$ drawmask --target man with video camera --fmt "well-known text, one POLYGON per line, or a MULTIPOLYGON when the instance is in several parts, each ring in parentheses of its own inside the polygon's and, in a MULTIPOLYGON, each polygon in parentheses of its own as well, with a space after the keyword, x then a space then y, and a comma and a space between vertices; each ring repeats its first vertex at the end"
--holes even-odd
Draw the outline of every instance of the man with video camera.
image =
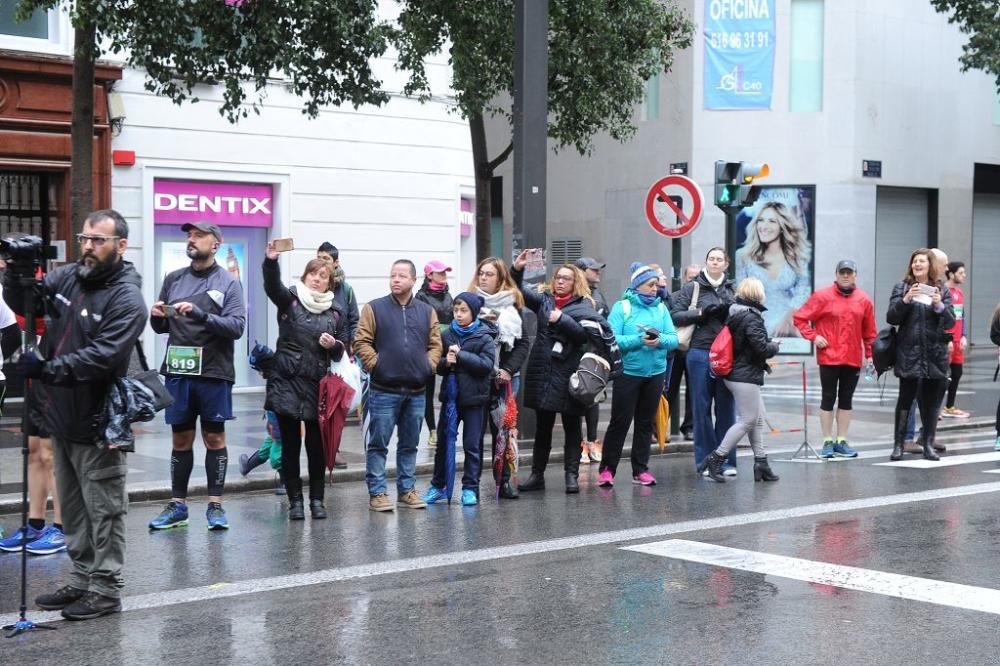
POLYGON ((16 367, 23 377, 39 380, 49 406, 43 413, 45 429, 50 432, 54 444, 56 482, 62 505, 66 541, 73 568, 68 585, 36 598, 36 604, 44 610, 62 610, 63 617, 73 620, 91 619, 121 610, 122 571, 125 551, 125 517, 128 506, 125 453, 115 448, 98 446, 97 421, 110 380, 127 374, 130 357, 147 320, 147 310, 141 294, 141 278, 131 263, 123 260, 128 243, 128 223, 118 212, 106 208, 89 214, 77 239, 80 245, 80 261, 49 272, 38 291, 31 281, 46 255, 39 239, 30 237, 4 243, 3 249, 8 265, 4 295, 14 311, 32 317, 38 312, 25 312, 26 291, 35 290, 50 318, 40 349, 30 348, 17 359, 16 367))

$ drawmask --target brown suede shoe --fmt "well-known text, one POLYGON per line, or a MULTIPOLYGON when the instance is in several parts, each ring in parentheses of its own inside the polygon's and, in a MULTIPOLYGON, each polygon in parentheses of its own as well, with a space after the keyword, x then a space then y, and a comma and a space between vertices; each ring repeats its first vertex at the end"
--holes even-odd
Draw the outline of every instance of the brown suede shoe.
POLYGON ((906 453, 922 454, 923 450, 921 446, 914 441, 908 440, 904 442, 903 448, 903 452, 906 453))

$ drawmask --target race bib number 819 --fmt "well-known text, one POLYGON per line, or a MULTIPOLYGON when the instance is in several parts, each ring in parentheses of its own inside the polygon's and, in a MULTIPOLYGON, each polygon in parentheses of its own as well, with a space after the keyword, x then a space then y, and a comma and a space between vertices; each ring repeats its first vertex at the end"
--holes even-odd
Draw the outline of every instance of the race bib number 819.
POLYGON ((185 375, 200 376, 202 363, 202 347, 178 346, 172 345, 168 346, 166 360, 166 368, 168 373, 176 375, 185 375))

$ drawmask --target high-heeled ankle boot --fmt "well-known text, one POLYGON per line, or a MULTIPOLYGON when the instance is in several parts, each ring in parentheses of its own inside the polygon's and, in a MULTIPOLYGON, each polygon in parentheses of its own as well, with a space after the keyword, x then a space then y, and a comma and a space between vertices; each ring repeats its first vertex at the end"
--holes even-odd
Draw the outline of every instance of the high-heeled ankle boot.
POLYGON ((239 459, 240 474, 245 477, 254 469, 266 461, 260 457, 260 451, 256 451, 250 455, 245 454, 241 454, 239 459))
POLYGON ((702 461, 698 468, 698 473, 700 474, 707 469, 708 471, 708 478, 718 483, 725 483, 725 478, 722 473, 721 467, 725 460, 725 458, 718 456, 714 450, 702 461))
POLYGON ((516 499, 519 497, 518 490, 510 480, 506 478, 502 483, 500 490, 500 497, 507 499, 516 499))
POLYGON ((305 516, 304 511, 304 505, 303 496, 300 494, 295 496, 289 495, 289 520, 304 520, 305 516))
POLYGON ((544 490, 545 486, 544 473, 540 472, 536 472, 533 470, 530 474, 529 478, 523 483, 518 484, 517 489, 523 492, 529 491, 544 490))
POLYGON ((909 416, 909 409, 896 409, 895 414, 894 443, 892 452, 889 460, 896 461, 902 460, 904 451, 903 447, 905 442, 907 423, 909 416))
POLYGON ((323 499, 315 498, 310 498, 310 511, 312 519, 327 519, 327 514, 325 508, 323 499))
POLYGON ((572 494, 579 493, 578 476, 578 471, 567 470, 565 473, 565 492, 568 494, 572 494))
POLYGON ((780 477, 778 475, 774 474, 770 467, 766 456, 754 457, 754 478, 755 482, 765 482, 778 481, 780 477))
POLYGON ((935 452, 934 446, 936 433, 932 432, 925 432, 922 444, 923 454, 924 459, 932 461, 939 461, 940 459, 939 455, 935 452))

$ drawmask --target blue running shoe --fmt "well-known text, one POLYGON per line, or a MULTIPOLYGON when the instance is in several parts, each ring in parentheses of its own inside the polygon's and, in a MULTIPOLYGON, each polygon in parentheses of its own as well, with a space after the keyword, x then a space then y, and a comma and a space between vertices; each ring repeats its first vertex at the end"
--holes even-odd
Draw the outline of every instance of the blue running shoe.
POLYGON ((858 452, 852 448, 848 446, 846 441, 839 441, 833 445, 834 454, 838 457, 850 458, 854 458, 858 456, 858 452))
POLYGON ((30 543, 26 547, 27 553, 34 555, 48 555, 67 550, 67 547, 64 533, 58 528, 54 526, 49 526, 42 531, 38 539, 30 543))
MULTIPOLYGON (((25 541, 23 537, 25 533, 25 528, 23 527, 9 537, 0 542, 0 550, 7 552, 19 552, 22 548, 22 541, 25 541)), ((30 544, 39 538, 44 530, 37 530, 29 525, 26 527, 26 542, 30 544)))
POLYGON ((157 517, 148 524, 149 528, 155 530, 161 530, 184 526, 188 525, 188 509, 185 503, 175 501, 171 500, 157 517))
POLYGON ((835 455, 834 444, 833 440, 824 440, 823 447, 822 446, 821 456, 826 459, 832 459, 835 455))
POLYGON ((208 530, 212 531, 229 530, 229 524, 225 512, 220 503, 214 502, 210 502, 206 512, 206 516, 208 523, 208 530))
POLYGON ((428 504, 433 504, 439 501, 446 499, 446 496, 444 491, 433 486, 430 486, 421 499, 428 504))
POLYGON ((475 491, 471 489, 467 488, 462 490, 461 500, 462 506, 475 506, 479 503, 477 495, 475 491))

